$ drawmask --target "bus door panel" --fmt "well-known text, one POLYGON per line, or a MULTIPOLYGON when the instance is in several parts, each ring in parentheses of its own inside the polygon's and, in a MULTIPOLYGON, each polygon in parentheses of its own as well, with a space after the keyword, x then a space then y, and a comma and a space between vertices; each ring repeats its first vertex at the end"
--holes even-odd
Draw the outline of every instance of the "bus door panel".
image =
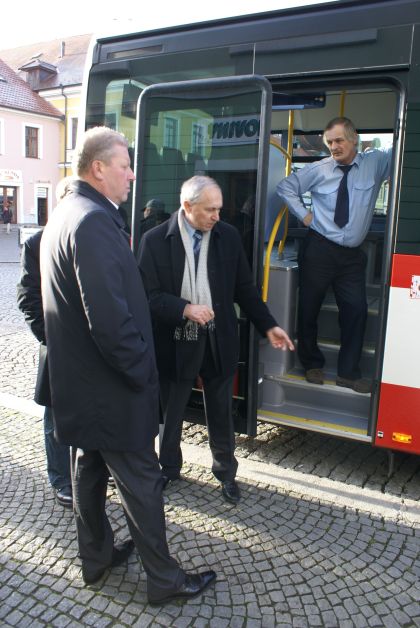
MULTIPOLYGON (((261 285, 264 241, 264 221, 269 153, 272 95, 270 83, 262 76, 251 75, 152 85, 143 91, 139 100, 137 114, 135 173, 136 179, 133 202, 133 249, 136 254, 146 226, 143 210, 154 197, 167 215, 178 210, 180 189, 183 181, 197 174, 203 174, 214 178, 220 186, 223 194, 223 205, 221 219, 235 226, 239 231, 257 285, 261 285)), ((238 369, 234 380, 233 411, 236 431, 252 435, 256 434, 256 418, 258 379, 258 336, 245 315, 236 305, 240 346, 238 369)), ((204 405, 200 379, 198 379, 191 395, 186 418, 195 422, 204 422, 204 405)))

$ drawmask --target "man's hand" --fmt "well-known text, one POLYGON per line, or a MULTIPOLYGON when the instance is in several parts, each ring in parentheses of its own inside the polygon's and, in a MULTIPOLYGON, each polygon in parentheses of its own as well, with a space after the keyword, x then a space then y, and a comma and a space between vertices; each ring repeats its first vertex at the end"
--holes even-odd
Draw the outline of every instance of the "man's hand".
POLYGON ((281 328, 277 326, 270 329, 265 333, 272 347, 276 349, 281 349, 284 351, 288 349, 292 351, 294 350, 294 346, 292 342, 286 332, 281 328))
POLYGON ((313 218, 313 214, 309 212, 303 219, 303 223, 305 226, 309 226, 312 222, 313 218))
POLYGON ((183 314, 185 319, 186 318, 199 324, 203 326, 207 323, 214 318, 214 311, 205 305, 200 305, 186 304, 183 314))

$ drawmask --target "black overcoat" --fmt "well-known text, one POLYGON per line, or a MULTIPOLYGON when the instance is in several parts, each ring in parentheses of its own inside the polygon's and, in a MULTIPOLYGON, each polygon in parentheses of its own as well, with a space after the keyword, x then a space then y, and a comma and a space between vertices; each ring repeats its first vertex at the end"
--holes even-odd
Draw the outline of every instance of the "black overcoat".
POLYGON ((149 309, 140 274, 129 244, 123 220, 112 203, 84 181, 75 181, 48 221, 41 242, 41 262, 42 294, 49 362, 52 404, 58 442, 86 449, 134 452, 148 446, 158 431, 158 382, 149 309))
POLYGON ((21 276, 17 288, 17 303, 19 308, 23 313, 26 321, 32 332, 39 342, 39 357, 34 399, 39 404, 45 406, 51 406, 51 399, 49 381, 47 353, 41 290, 40 259, 40 243, 43 231, 40 230, 25 241, 23 245, 21 259, 21 276))
MULTIPOLYGON (((159 373, 175 381, 191 376, 189 366, 194 361, 195 343, 186 341, 174 341, 174 332, 176 327, 184 324, 183 313, 187 301, 180 297, 185 261, 185 253, 178 225, 178 213, 175 213, 169 221, 149 231, 142 237, 138 255, 138 261, 151 308, 158 366, 159 373)), ((238 231, 229 224, 220 221, 212 228, 208 252, 208 276, 215 319, 215 332, 221 370, 221 374, 227 377, 234 374, 237 367, 239 350, 238 319, 234 304, 240 306, 262 335, 277 324, 256 289, 238 231)))

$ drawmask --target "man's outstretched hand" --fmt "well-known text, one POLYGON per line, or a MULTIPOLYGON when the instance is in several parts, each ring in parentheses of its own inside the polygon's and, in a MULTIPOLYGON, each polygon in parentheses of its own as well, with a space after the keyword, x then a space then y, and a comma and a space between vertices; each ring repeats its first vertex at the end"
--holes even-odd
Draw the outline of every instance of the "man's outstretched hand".
POLYGON ((272 347, 276 349, 281 349, 284 351, 288 349, 292 351, 294 350, 294 346, 292 342, 286 332, 281 328, 277 326, 270 329, 265 333, 272 347))

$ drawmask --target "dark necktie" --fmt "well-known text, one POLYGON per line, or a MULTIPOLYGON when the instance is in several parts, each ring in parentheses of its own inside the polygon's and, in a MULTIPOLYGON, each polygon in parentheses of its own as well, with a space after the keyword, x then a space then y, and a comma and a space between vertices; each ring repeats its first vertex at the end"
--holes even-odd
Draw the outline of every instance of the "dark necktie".
POLYGON ((195 268, 197 272, 199 256, 201 244, 202 236, 203 236, 202 231, 198 230, 196 230, 193 235, 193 249, 195 261, 195 268))
POLYGON ((349 165, 337 166, 343 171, 343 175, 338 189, 335 210, 334 221, 341 229, 348 223, 349 219, 349 195, 348 191, 347 180, 348 174, 353 165, 354 164, 349 165))

